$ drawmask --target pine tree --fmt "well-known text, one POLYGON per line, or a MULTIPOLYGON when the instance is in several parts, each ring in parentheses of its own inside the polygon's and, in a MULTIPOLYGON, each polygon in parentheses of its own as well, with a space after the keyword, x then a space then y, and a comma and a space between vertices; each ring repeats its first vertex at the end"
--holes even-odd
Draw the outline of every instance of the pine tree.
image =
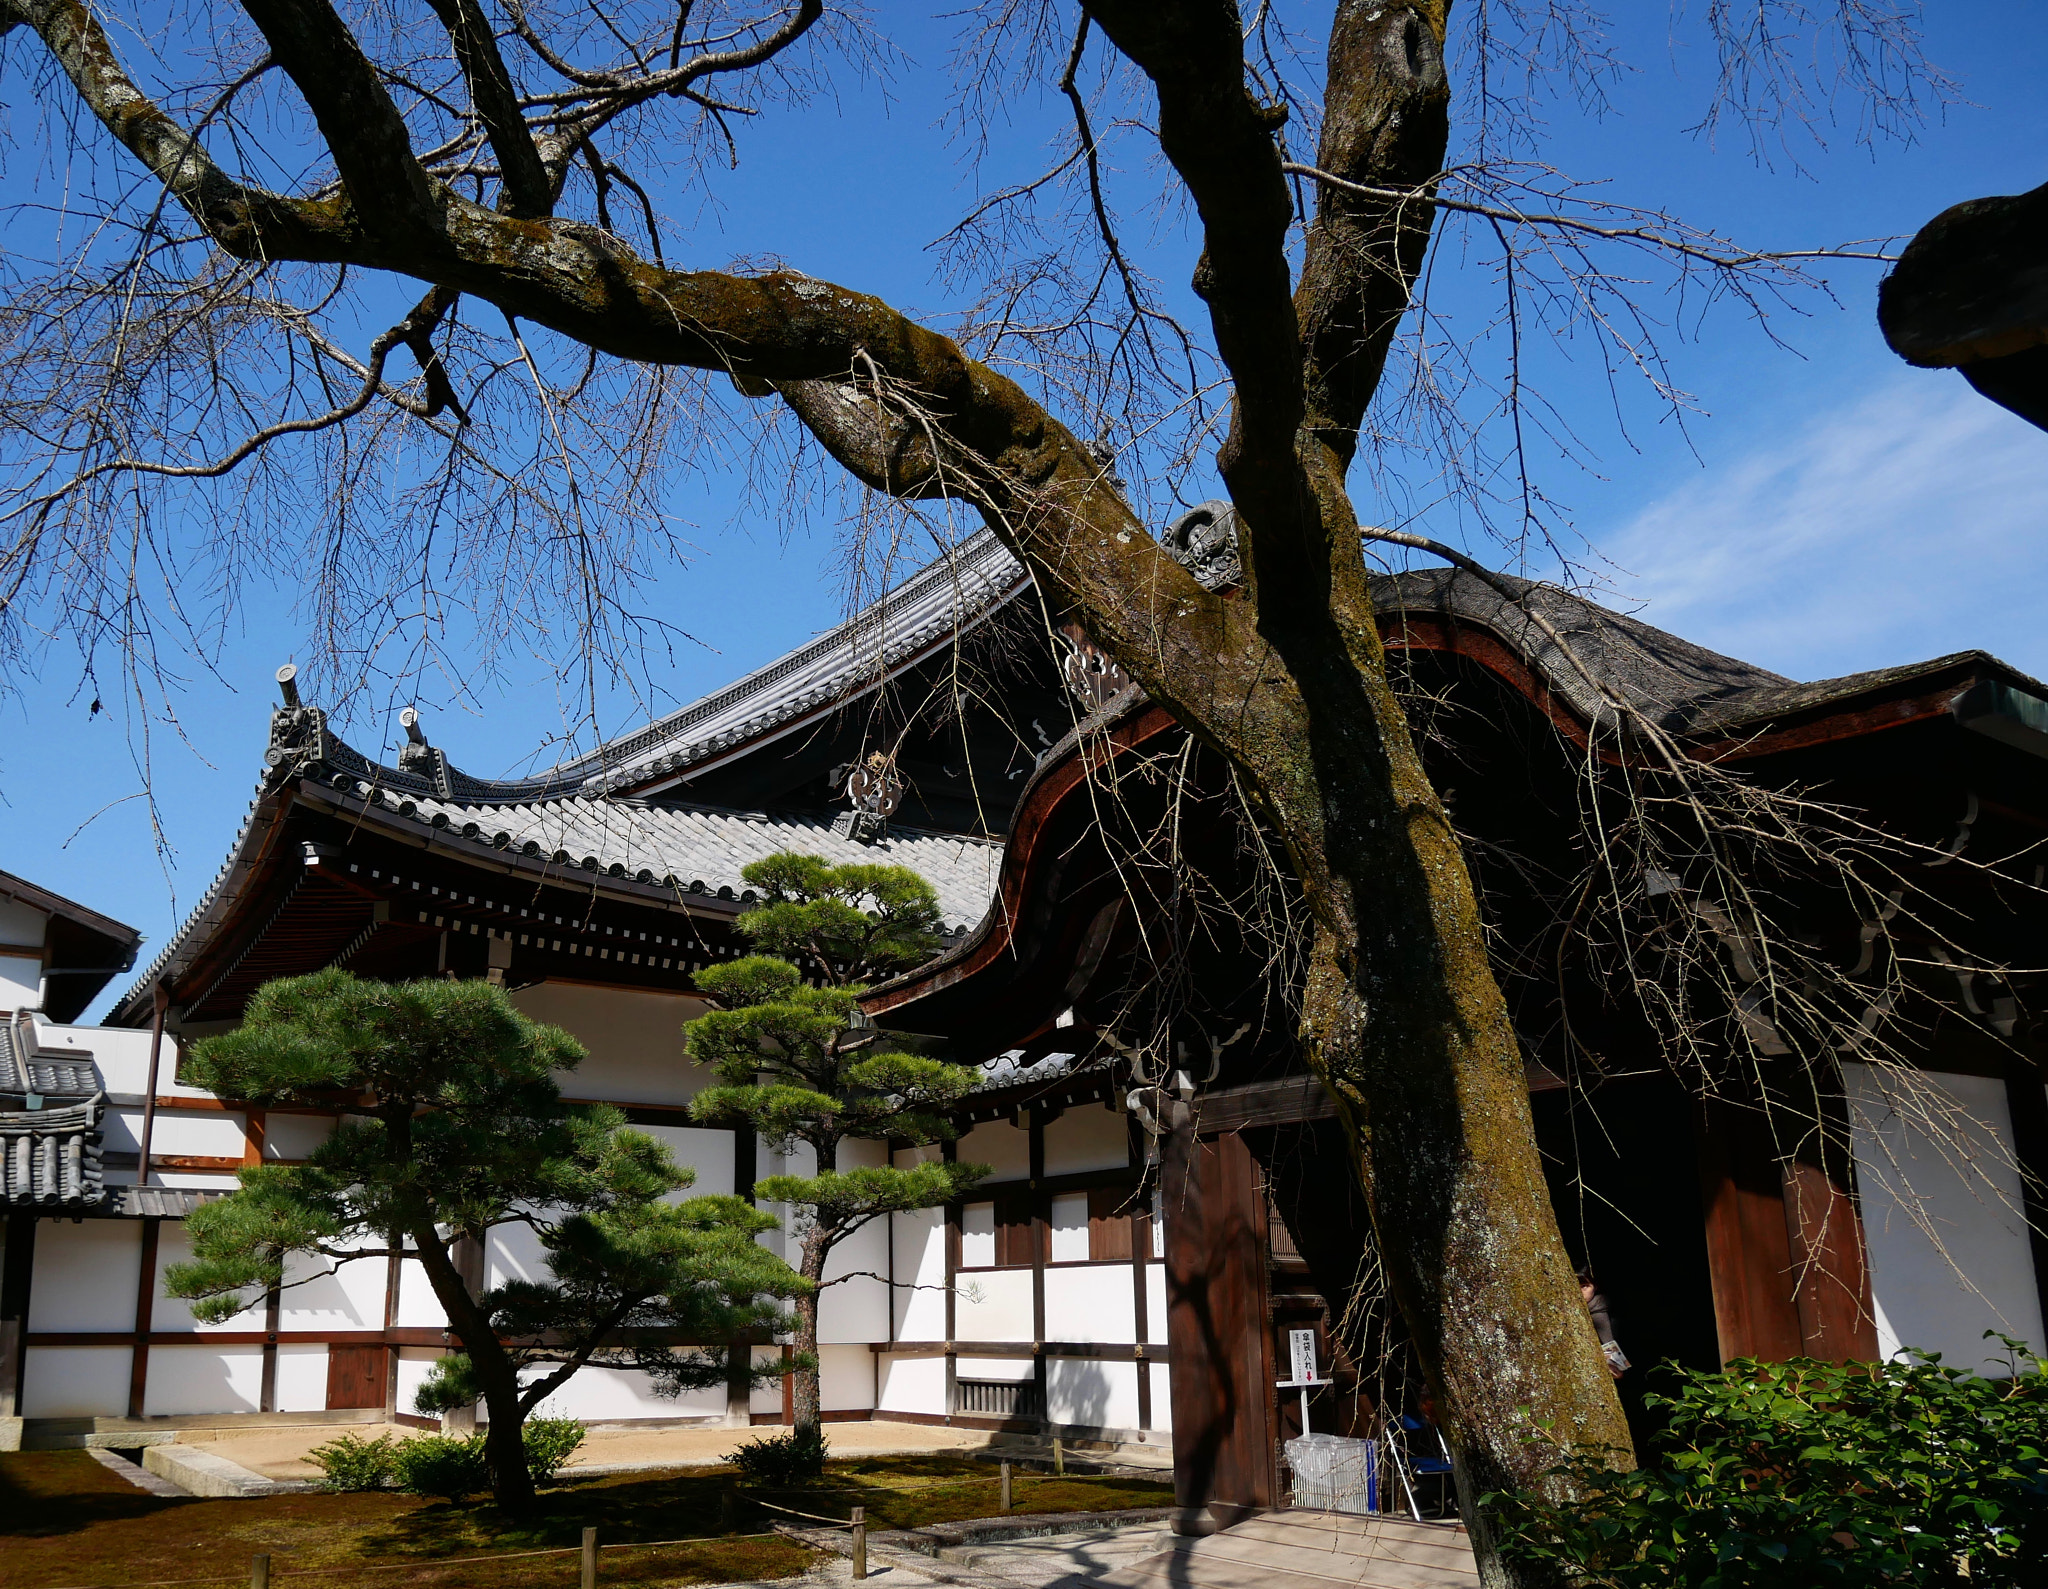
POLYGON ((693 1100, 694 1117, 705 1124, 748 1124, 779 1153, 805 1143, 815 1155, 816 1174, 762 1177, 756 1195, 791 1205, 806 1289, 797 1295, 793 1417, 798 1432, 814 1436, 822 1421, 816 1360, 818 1303, 830 1254, 841 1242, 879 1217, 946 1204, 989 1173, 988 1166, 929 1161, 910 1166, 838 1168, 839 1145, 850 1137, 922 1146, 957 1135, 943 1108, 970 1092, 979 1077, 973 1068, 904 1052, 874 1051, 880 1037, 857 1003, 869 979, 921 963, 939 947, 937 898, 929 884, 905 867, 874 864, 833 865, 816 856, 782 853, 746 866, 742 876, 765 895, 765 904, 739 918, 739 927, 763 953, 704 970, 696 984, 721 1006, 687 1027, 688 1051, 722 1079, 693 1100))
POLYGON ((732 1195, 663 1201, 694 1177, 614 1108, 565 1106, 553 1073, 576 1068, 586 1055, 566 1032, 524 1019, 500 989, 475 981, 370 982, 332 970, 268 983, 253 996, 240 1029, 196 1043, 185 1074, 200 1087, 255 1104, 312 1104, 341 1111, 341 1124, 304 1164, 245 1167, 239 1191, 195 1211, 188 1223, 195 1259, 168 1271, 170 1294, 195 1300, 194 1314, 210 1323, 228 1318, 289 1283, 284 1263, 293 1254, 328 1258, 333 1266, 403 1254, 417 1258, 464 1351, 440 1363, 424 1394, 423 1411, 482 1401, 490 1415, 486 1443, 495 1501, 517 1511, 534 1499, 522 1438, 525 1417, 587 1362, 644 1369, 666 1393, 726 1382, 728 1364, 726 1342, 783 1328, 786 1301, 805 1288, 788 1266, 754 1239, 776 1222, 732 1195), (551 1276, 474 1292, 459 1271, 455 1245, 516 1221, 538 1233, 551 1276))

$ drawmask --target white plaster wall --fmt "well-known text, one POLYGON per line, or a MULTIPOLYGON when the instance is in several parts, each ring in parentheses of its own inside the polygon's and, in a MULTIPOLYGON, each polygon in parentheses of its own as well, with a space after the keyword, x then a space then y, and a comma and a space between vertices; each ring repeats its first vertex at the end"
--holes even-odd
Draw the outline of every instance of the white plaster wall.
POLYGON ((956 1360, 956 1374, 959 1379, 1008 1382, 1034 1379, 1034 1366, 1031 1358, 997 1358, 960 1355, 956 1360))
POLYGON ((93 1220, 75 1224, 51 1220, 39 1222, 35 1241, 27 1331, 33 1333, 132 1330, 135 1324, 140 1265, 142 1222, 126 1220, 93 1220))
POLYGON ((545 1282, 549 1277, 545 1251, 536 1232, 524 1224, 509 1224, 496 1227, 487 1233, 485 1244, 484 1284, 488 1287, 496 1287, 512 1279, 545 1282))
POLYGON ((1051 1176, 1124 1168, 1130 1162, 1127 1117, 1122 1111, 1112 1111, 1097 1105, 1078 1105, 1070 1108, 1046 1126, 1044 1134, 1045 1174, 1051 1176))
POLYGON ((42 910, 13 898, 0 898, 0 945, 41 949, 46 941, 48 917, 42 910))
POLYGON ((1994 1329, 2044 1348, 2043 1324, 2024 1219, 2004 1081, 1946 1073, 1920 1073, 1902 1086, 1896 1074, 1854 1064, 1843 1066, 1852 1114, 1852 1136, 1881 1353, 1891 1356, 1907 1346, 1940 1352, 1949 1365, 1981 1369, 1999 1348, 1981 1337, 1994 1329))
MULTIPOLYGON (((820 1343, 870 1343, 890 1339, 890 1287, 883 1281, 864 1276, 890 1274, 889 1230, 887 1218, 873 1221, 844 1240, 828 1257, 825 1278, 829 1281, 845 1275, 863 1276, 842 1281, 822 1293, 820 1309, 820 1343)), ((838 1159, 839 1170, 884 1167, 890 1162, 886 1143, 857 1140, 841 1143, 838 1159)))
POLYGON ((946 1365, 944 1355, 933 1353, 925 1355, 884 1357, 880 1360, 877 1405, 880 1410, 942 1415, 946 1413, 946 1365))
POLYGON ((152 1155, 197 1156, 239 1159, 245 1148, 245 1117, 240 1113, 208 1112, 183 1113, 158 1110, 153 1127, 152 1155))
MULTIPOLYGON (((756 1142, 756 1180, 782 1175, 807 1177, 814 1173, 816 1163, 815 1152, 805 1143, 792 1143, 787 1154, 776 1153, 767 1144, 756 1142)), ((779 1221, 777 1228, 761 1233, 758 1241, 794 1266, 800 1263, 800 1251, 793 1234, 790 1206, 780 1201, 759 1199, 756 1206, 779 1221)))
MULTIPOLYGON (((436 1348, 400 1348, 397 1367, 395 1409, 401 1413, 415 1414, 414 1397, 427 1378, 433 1364, 444 1354, 436 1348)), ((484 1415, 479 1408, 479 1417, 484 1415)))
POLYGON ((281 1344, 277 1351, 276 1392, 277 1410, 283 1412, 322 1411, 326 1406, 328 1348, 324 1344, 281 1344))
POLYGON ((988 1182, 1029 1178, 1029 1132, 1012 1126, 1006 1119, 977 1125, 959 1139, 956 1157, 961 1163, 980 1163, 993 1167, 988 1182))
MULTIPOLYGON (((388 1261, 383 1257, 368 1257, 340 1263, 321 1255, 292 1255, 286 1261, 286 1287, 280 1291, 279 1328, 284 1331, 335 1331, 383 1328, 388 1261)), ((382 1238, 364 1236, 356 1245, 361 1248, 381 1249, 382 1238)))
POLYGON ((1054 1423, 1113 1428, 1136 1428, 1139 1424, 1136 1363, 1056 1357, 1047 1360, 1047 1417, 1054 1423))
POLYGON ((1028 1341, 1033 1339, 1033 1272, 1027 1269, 999 1269, 962 1277, 956 1282, 955 1339, 974 1341, 1028 1341))
MULTIPOLYGON (((587 1366, 554 1392, 536 1409, 541 1415, 574 1417, 589 1422, 640 1419, 673 1419, 723 1416, 727 1399, 723 1385, 687 1392, 674 1399, 659 1395, 650 1376, 640 1371, 587 1366)), ((544 1375, 549 1369, 538 1366, 530 1377, 544 1375)))
POLYGON ((1136 1339, 1134 1274, 1130 1265, 1123 1263, 1105 1263, 1072 1268, 1055 1268, 1045 1271, 1045 1340, 1133 1344, 1136 1339))
POLYGON ((1049 1217, 1050 1227, 1049 1259, 1055 1263, 1090 1261, 1091 1256, 1089 1237, 1088 1197, 1086 1193, 1059 1194, 1050 1199, 1049 1217))
POLYGON ((42 963, 40 957, 32 958, 15 955, 0 954, 0 1008, 11 1010, 39 1008, 42 963))
MULTIPOLYGON (((191 1189, 229 1191, 235 1190, 239 1183, 233 1172, 211 1172, 162 1170, 153 1166, 151 1173, 152 1183, 175 1189, 191 1189)), ((134 1184, 133 1172, 110 1173, 107 1179, 115 1184, 134 1184)))
POLYGON ((993 1200, 963 1204, 961 1215, 960 1267, 965 1268, 993 1267, 997 1258, 995 1206, 993 1200))
POLYGON ((895 1340, 940 1341, 945 1337, 944 1212, 939 1208, 894 1215, 891 1224, 897 1286, 892 1297, 895 1311, 895 1340))
POLYGON ((333 1117, 274 1113, 265 1117, 264 1158, 271 1159, 303 1160, 333 1134, 338 1123, 333 1117))
POLYGON ((259 1410, 262 1378, 262 1348, 258 1346, 155 1346, 151 1347, 144 1408, 144 1416, 165 1416, 185 1414, 251 1412, 259 1410))
MULTIPOLYGON (((70 1026, 45 1029, 58 1034, 53 1040, 59 1044, 86 1048, 92 1052, 106 1091, 140 1096, 148 1092, 151 1034, 146 1029, 70 1026)), ((174 1040, 165 1036, 159 1063, 159 1092, 164 1091, 175 1070, 177 1051, 174 1040)))
POLYGON ((102 1116, 102 1146, 107 1153, 139 1152, 143 1111, 139 1108, 107 1108, 102 1116))
POLYGON ((642 1132, 665 1145, 679 1168, 695 1171, 695 1180, 689 1187, 669 1195, 666 1201, 677 1202, 696 1195, 731 1194, 734 1189, 734 1135, 730 1130, 668 1125, 637 1125, 631 1128, 642 1132))
POLYGON ((1147 1292, 1147 1344, 1166 1345, 1168 1341, 1167 1295, 1165 1270, 1163 1264, 1153 1263, 1146 1266, 1145 1277, 1147 1292))
POLYGON ((550 982, 512 993, 513 1004, 529 1018, 563 1027, 588 1049, 588 1056, 578 1069, 556 1075, 565 1096, 623 1103, 683 1103, 711 1078, 686 1058, 681 1027, 709 1007, 699 998, 666 993, 550 982))
MULTIPOLYGON (((418 1327, 433 1328, 446 1326, 446 1316, 418 1259, 408 1257, 402 1261, 396 1322, 399 1327, 418 1327)), ((402 1407, 409 1407, 409 1403, 402 1402, 402 1407)))
POLYGON ((876 1357, 866 1345, 821 1345, 819 1352, 821 1406, 828 1411, 872 1409, 876 1403, 876 1357))
POLYGON ((132 1363, 131 1349, 125 1346, 85 1347, 36 1346, 25 1349, 21 1413, 27 1417, 125 1416, 132 1363))
POLYGON ((1150 1429, 1170 1432, 1172 1426, 1171 1405, 1170 1367, 1164 1361, 1154 1361, 1149 1365, 1152 1418, 1150 1429))
MULTIPOLYGON (((755 1384, 749 1393, 749 1413, 781 1413, 783 1404, 781 1381, 777 1378, 755 1384)), ((754 1347, 751 1359, 756 1367, 781 1360, 780 1349, 768 1347, 754 1347)))
MULTIPOLYGON (((159 1227, 156 1281, 157 1288, 152 1311, 152 1330, 159 1332, 244 1332, 262 1328, 263 1309, 260 1297, 248 1308, 222 1322, 202 1325, 195 1319, 187 1302, 167 1295, 164 1288, 164 1275, 172 1265, 189 1261, 192 1256, 188 1230, 182 1221, 166 1220, 159 1227)), ((132 1315, 125 1328, 132 1327, 132 1315)), ((381 1317, 375 1322, 381 1327, 381 1317)))

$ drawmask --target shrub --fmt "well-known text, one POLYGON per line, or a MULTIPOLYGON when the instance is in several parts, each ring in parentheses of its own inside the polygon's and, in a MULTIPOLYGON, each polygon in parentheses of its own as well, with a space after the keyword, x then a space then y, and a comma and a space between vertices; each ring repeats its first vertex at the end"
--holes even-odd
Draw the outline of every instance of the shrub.
POLYGON ((821 1428, 792 1430, 784 1434, 762 1438, 739 1446, 731 1453, 730 1461, 746 1479, 765 1485, 783 1485, 818 1476, 828 1452, 821 1428))
POLYGON ((407 1492, 424 1497, 439 1497, 458 1503, 471 1495, 491 1488, 483 1434, 462 1438, 438 1435, 415 1436, 396 1444, 391 1463, 399 1486, 407 1492))
POLYGON ((1773 1364, 1741 1359, 1719 1374, 1678 1371, 1678 1394, 1646 1398, 1669 1419, 1653 1465, 1617 1473, 1588 1458, 1560 1469, 1581 1497, 1563 1505, 1530 1495, 1488 1497, 1503 1522, 1503 1551, 1538 1575, 1621 1589, 1803 1589, 1816 1584, 1858 1589, 1967 1584, 1972 1589, 2014 1589, 2048 1582, 2048 1374, 2039 1360, 2018 1368, 2024 1345, 2007 1340, 2015 1368, 2010 1378, 1989 1379, 1941 1365, 1938 1355, 1914 1353, 1914 1362, 1848 1365, 1805 1359, 1773 1364))
POLYGON ((386 1486, 392 1475, 395 1439, 388 1434, 369 1439, 359 1435, 346 1433, 308 1452, 308 1456, 323 1472, 323 1489, 342 1492, 375 1490, 386 1486))
POLYGON ((583 1442, 585 1431, 581 1421, 571 1418, 538 1417, 527 1419, 522 1432, 527 1465, 534 1482, 539 1483, 550 1481, 583 1442))

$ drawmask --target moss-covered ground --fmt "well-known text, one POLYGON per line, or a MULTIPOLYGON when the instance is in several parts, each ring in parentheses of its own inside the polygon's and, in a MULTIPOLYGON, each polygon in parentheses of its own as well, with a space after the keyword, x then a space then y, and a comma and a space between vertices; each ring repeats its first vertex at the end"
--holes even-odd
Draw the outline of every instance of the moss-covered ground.
MULTIPOLYGON (((81 1452, 0 1454, 0 1585, 7 1589, 127 1589, 174 1583, 196 1589, 247 1584, 252 1555, 271 1554, 274 1585, 346 1585, 350 1589, 565 1589, 579 1581, 575 1554, 512 1557, 517 1552, 574 1548, 589 1525, 605 1547, 682 1540, 656 1548, 603 1550, 599 1582, 650 1588, 794 1577, 815 1562, 814 1552, 764 1530, 773 1515, 744 1499, 728 1525, 721 1497, 735 1482, 731 1472, 698 1470, 597 1476, 548 1487, 531 1515, 509 1518, 484 1501, 458 1506, 389 1493, 353 1494, 304 1493, 235 1501, 151 1497, 81 1452)), ((874 1527, 903 1527, 991 1515, 999 1505, 989 1465, 956 1457, 834 1462, 816 1484, 798 1492, 761 1492, 760 1499, 821 1516, 842 1517, 858 1502, 874 1527)), ((1089 1479, 1018 1473, 1014 1505, 1019 1512, 1077 1511, 1169 1504, 1170 1486, 1148 1479, 1089 1479)))

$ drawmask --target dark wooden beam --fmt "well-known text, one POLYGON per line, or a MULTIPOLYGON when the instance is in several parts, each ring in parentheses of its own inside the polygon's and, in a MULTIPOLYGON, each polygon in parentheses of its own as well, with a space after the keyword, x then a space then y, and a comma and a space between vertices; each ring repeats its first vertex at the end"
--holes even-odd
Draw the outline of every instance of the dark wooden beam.
MULTIPOLYGON (((133 1419, 145 1416, 147 1374, 149 1363, 148 1339, 152 1328, 161 1219, 147 1217, 142 1223, 138 1269, 138 1284, 127 1415, 133 1419)), ((273 1410, 266 1405, 261 1410, 273 1410)))

